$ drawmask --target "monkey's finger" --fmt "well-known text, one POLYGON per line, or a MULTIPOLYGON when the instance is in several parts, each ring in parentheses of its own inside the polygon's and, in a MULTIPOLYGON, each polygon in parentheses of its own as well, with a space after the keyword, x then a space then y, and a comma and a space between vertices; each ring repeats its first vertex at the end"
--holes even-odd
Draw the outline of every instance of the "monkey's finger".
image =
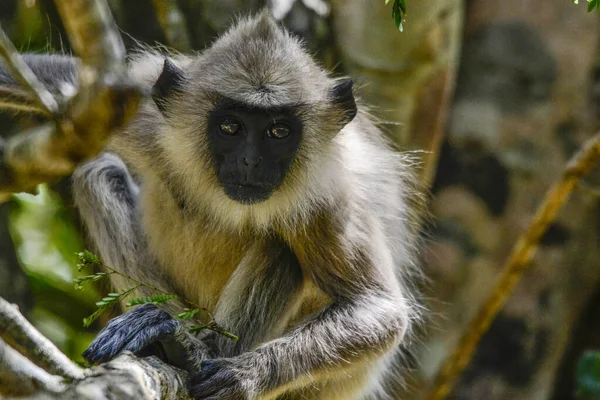
POLYGON ((129 312, 110 321, 107 325, 92 342, 89 347, 82 355, 85 360, 93 364, 105 362, 109 361, 122 351, 123 347, 136 335, 142 330, 154 325, 158 325, 172 318, 168 313, 152 304, 145 304, 129 312))
POLYGON ((97 363, 106 362, 113 358, 127 344, 130 339, 149 324, 163 322, 157 320, 150 315, 150 307, 143 306, 112 320, 102 330, 92 342, 88 348, 82 355, 87 361, 93 364, 97 363), (143 314, 149 314, 146 318, 143 314))
POLYGON ((145 347, 163 338, 174 334, 180 322, 176 320, 168 320, 158 325, 149 327, 138 332, 121 351, 129 351, 136 353, 143 349, 145 347))

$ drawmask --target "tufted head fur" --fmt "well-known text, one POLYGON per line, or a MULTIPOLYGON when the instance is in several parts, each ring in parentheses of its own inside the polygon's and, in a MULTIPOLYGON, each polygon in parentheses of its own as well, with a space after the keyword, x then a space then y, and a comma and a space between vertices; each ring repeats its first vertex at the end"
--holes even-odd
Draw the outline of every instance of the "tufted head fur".
POLYGON ((333 139, 355 117, 356 113, 351 81, 340 81, 330 77, 306 52, 301 42, 277 24, 266 11, 257 16, 241 20, 198 57, 174 62, 178 67, 165 61, 162 74, 158 80, 161 86, 154 88, 152 95, 166 93, 165 98, 154 99, 165 117, 156 145, 164 155, 163 179, 169 184, 177 199, 191 213, 203 208, 222 222, 238 227, 250 224, 254 227, 272 227, 274 222, 287 226, 295 226, 320 203, 335 201, 338 184, 333 177, 338 176, 339 156, 333 139), (221 99, 229 99, 255 107, 264 108, 286 106, 294 109, 303 126, 302 139, 294 160, 281 185, 266 201, 253 204, 241 204, 228 198, 219 184, 211 163, 208 140, 206 135, 209 113, 221 99), (174 81, 175 89, 164 86, 165 79, 174 81))

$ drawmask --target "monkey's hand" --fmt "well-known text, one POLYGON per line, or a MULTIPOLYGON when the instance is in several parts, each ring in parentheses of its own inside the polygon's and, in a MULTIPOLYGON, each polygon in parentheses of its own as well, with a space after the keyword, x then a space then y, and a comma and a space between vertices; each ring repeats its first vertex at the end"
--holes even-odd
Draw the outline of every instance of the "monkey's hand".
POLYGON ((82 355, 89 363, 101 363, 109 361, 125 350, 140 355, 146 355, 159 352, 159 356, 174 365, 180 365, 187 355, 183 345, 177 345, 177 338, 187 334, 181 325, 179 320, 172 318, 170 314, 153 304, 144 304, 131 311, 111 320, 92 342, 89 347, 82 355), (163 346, 157 347, 150 351, 151 346, 156 344, 163 346))
POLYGON ((202 361, 201 368, 199 373, 192 377, 190 384, 190 395, 197 400, 251 400, 255 399, 262 386, 258 377, 257 366, 253 360, 250 353, 245 353, 240 356, 232 358, 219 358, 202 361))

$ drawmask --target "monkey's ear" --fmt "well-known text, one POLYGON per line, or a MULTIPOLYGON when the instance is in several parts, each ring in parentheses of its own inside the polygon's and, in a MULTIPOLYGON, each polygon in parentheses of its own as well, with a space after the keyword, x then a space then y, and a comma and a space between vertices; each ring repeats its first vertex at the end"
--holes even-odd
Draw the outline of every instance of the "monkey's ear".
POLYGON ((185 81, 184 72, 167 59, 166 58, 163 67, 163 71, 152 88, 151 95, 152 98, 161 112, 165 113, 166 105, 166 101, 173 93, 180 91, 185 81))
POLYGON ((343 124, 345 125, 353 120, 357 113, 357 108, 353 94, 353 90, 352 90, 354 82, 353 80, 347 80, 335 86, 332 90, 333 99, 334 103, 342 109, 344 117, 343 118, 343 124))

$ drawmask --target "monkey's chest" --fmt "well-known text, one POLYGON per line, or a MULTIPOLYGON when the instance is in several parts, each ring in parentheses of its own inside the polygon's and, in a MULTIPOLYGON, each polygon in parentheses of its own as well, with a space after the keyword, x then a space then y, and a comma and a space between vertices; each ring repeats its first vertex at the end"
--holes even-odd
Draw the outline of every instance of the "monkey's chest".
POLYGON ((150 247, 156 254, 163 272, 186 299, 214 311, 223 289, 240 263, 248 245, 247 240, 238 237, 195 226, 181 224, 171 221, 172 223, 164 225, 160 232, 161 237, 151 240, 150 247))

